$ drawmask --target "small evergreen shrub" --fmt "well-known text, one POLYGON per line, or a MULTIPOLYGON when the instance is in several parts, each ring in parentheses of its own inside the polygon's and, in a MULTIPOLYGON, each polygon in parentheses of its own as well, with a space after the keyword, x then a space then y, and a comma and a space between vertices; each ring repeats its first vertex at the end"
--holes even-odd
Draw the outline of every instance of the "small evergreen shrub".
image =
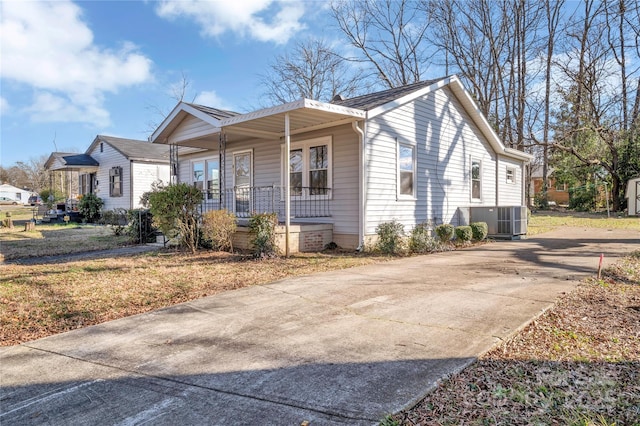
POLYGON ((276 236, 275 232, 278 222, 277 213, 259 213, 251 216, 249 220, 249 230, 252 237, 250 242, 254 251, 254 257, 258 258, 275 257, 278 253, 278 248, 276 242, 276 236))
POLYGON ((404 228, 402 224, 395 220, 394 221, 381 223, 377 226, 376 231, 378 238, 376 245, 376 249, 381 252, 387 254, 397 254, 402 251, 403 247, 404 228))
POLYGON ((93 223, 100 218, 100 211, 103 205, 103 200, 94 194, 84 194, 78 204, 78 210, 79 212, 87 223, 93 223))
POLYGON ((123 235, 127 229, 128 221, 128 213, 126 209, 122 208, 118 208, 116 209, 110 210, 103 212, 99 222, 102 224, 110 226, 111 230, 115 236, 119 236, 123 235))
POLYGON ((414 253, 425 253, 432 252, 434 247, 435 240, 431 236, 429 224, 425 223, 421 223, 412 229, 409 239, 409 250, 414 253))
POLYGON ((453 225, 449 224, 440 224, 435 229, 436 234, 440 240, 440 241, 444 243, 448 242, 452 240, 455 234, 455 229, 453 225))
POLYGON ((471 241, 473 235, 471 226, 463 225, 455 228, 455 232, 457 239, 461 241, 462 242, 466 242, 471 241))
POLYGON ((148 209, 133 209, 128 211, 129 225, 127 229, 127 233, 133 243, 138 244, 142 244, 156 241, 156 233, 157 229, 153 226, 153 217, 151 213, 148 209))
POLYGON ((235 214, 227 210, 217 210, 204 213, 202 217, 202 230, 203 238, 210 241, 211 249, 218 251, 233 251, 233 236, 237 227, 235 214))
POLYGON ((477 241, 481 241, 485 239, 487 237, 488 233, 488 226, 486 222, 475 222, 470 224, 470 225, 472 232, 473 239, 477 241))

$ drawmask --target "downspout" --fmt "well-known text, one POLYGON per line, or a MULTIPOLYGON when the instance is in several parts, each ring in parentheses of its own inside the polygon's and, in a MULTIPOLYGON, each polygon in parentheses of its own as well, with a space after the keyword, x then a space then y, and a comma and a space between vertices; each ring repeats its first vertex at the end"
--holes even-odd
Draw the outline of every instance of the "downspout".
POLYGON ((499 170, 500 156, 496 151, 496 160, 495 181, 495 207, 499 206, 499 170))
POLYGON ((366 191, 365 182, 365 166, 366 162, 365 155, 365 133, 358 125, 358 121, 352 121, 352 129, 359 135, 359 149, 360 153, 359 160, 359 185, 358 198, 359 204, 358 213, 358 233, 359 245, 357 249, 359 251, 364 251, 365 225, 366 227, 365 214, 366 191))
MULTIPOLYGON (((129 181, 130 202, 130 209, 134 209, 135 208, 133 202, 134 197, 133 176, 133 162, 134 161, 130 160, 129 181)), ((121 179, 123 178, 122 176, 121 179)))

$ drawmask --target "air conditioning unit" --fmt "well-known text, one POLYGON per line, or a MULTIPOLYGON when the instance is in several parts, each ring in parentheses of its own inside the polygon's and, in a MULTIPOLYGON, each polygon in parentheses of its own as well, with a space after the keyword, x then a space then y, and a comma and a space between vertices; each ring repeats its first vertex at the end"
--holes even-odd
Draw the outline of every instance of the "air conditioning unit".
POLYGON ((527 233, 527 206, 502 206, 498 207, 470 207, 470 222, 486 222, 488 226, 488 236, 500 238, 520 238, 527 233))

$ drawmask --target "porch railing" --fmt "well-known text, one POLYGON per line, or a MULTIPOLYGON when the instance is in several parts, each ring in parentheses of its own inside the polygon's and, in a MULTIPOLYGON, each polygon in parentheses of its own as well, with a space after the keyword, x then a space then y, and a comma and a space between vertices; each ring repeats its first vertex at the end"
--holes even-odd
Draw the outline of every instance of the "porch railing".
MULTIPOLYGON (((283 186, 271 185, 273 186, 247 187, 236 187, 225 190, 221 194, 217 191, 210 191, 205 193, 205 198, 201 206, 201 213, 213 210, 219 210, 224 208, 235 213, 237 218, 247 218, 256 213, 277 213, 280 220, 284 220, 285 212, 285 191, 283 186)), ((331 188, 291 187, 290 202, 291 218, 315 218, 331 216, 330 208, 331 188)))

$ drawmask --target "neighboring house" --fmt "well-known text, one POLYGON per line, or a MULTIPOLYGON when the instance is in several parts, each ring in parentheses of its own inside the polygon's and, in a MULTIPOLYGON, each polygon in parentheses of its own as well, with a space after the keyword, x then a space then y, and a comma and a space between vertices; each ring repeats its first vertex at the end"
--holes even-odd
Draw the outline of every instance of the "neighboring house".
POLYGON ((65 153, 53 152, 45 164, 45 168, 52 172, 73 171, 78 173, 78 188, 77 193, 66 194, 71 200, 81 195, 94 193, 104 201, 103 210, 140 208, 140 196, 151 189, 152 183, 160 181, 169 184, 169 153, 167 147, 143 141, 98 135, 91 144, 84 154, 65 153))
POLYGON ((409 230, 422 222, 462 224, 469 222, 471 207, 524 206, 524 169, 531 156, 503 145, 457 77, 453 76, 439 80, 427 81, 345 100, 337 98, 331 104, 305 99, 245 114, 241 114, 180 102, 150 138, 153 143, 170 145, 174 178, 201 187, 206 193, 205 208, 227 208, 243 218, 256 211, 276 211, 288 230, 286 236, 293 230, 291 223, 318 231, 299 235, 299 250, 322 248, 323 243, 332 241, 343 247, 355 248, 374 238, 378 224, 396 219, 409 230))
MULTIPOLYGON (((553 173, 553 169, 549 168, 547 182, 548 180, 547 195, 547 200, 551 203, 557 205, 569 205, 569 198, 568 185, 565 183, 558 183, 555 178, 553 173)), ((530 189, 531 205, 535 207, 535 202, 536 196, 542 196, 543 189, 542 166, 539 165, 532 168, 531 173, 531 184, 530 189)))
POLYGON ((626 196, 628 203, 628 216, 640 216, 640 176, 638 176, 629 180, 627 183, 626 196))
POLYGON ((14 200, 20 204, 28 204, 29 198, 32 194, 31 192, 14 186, 9 184, 0 184, 0 197, 5 197, 14 200))

